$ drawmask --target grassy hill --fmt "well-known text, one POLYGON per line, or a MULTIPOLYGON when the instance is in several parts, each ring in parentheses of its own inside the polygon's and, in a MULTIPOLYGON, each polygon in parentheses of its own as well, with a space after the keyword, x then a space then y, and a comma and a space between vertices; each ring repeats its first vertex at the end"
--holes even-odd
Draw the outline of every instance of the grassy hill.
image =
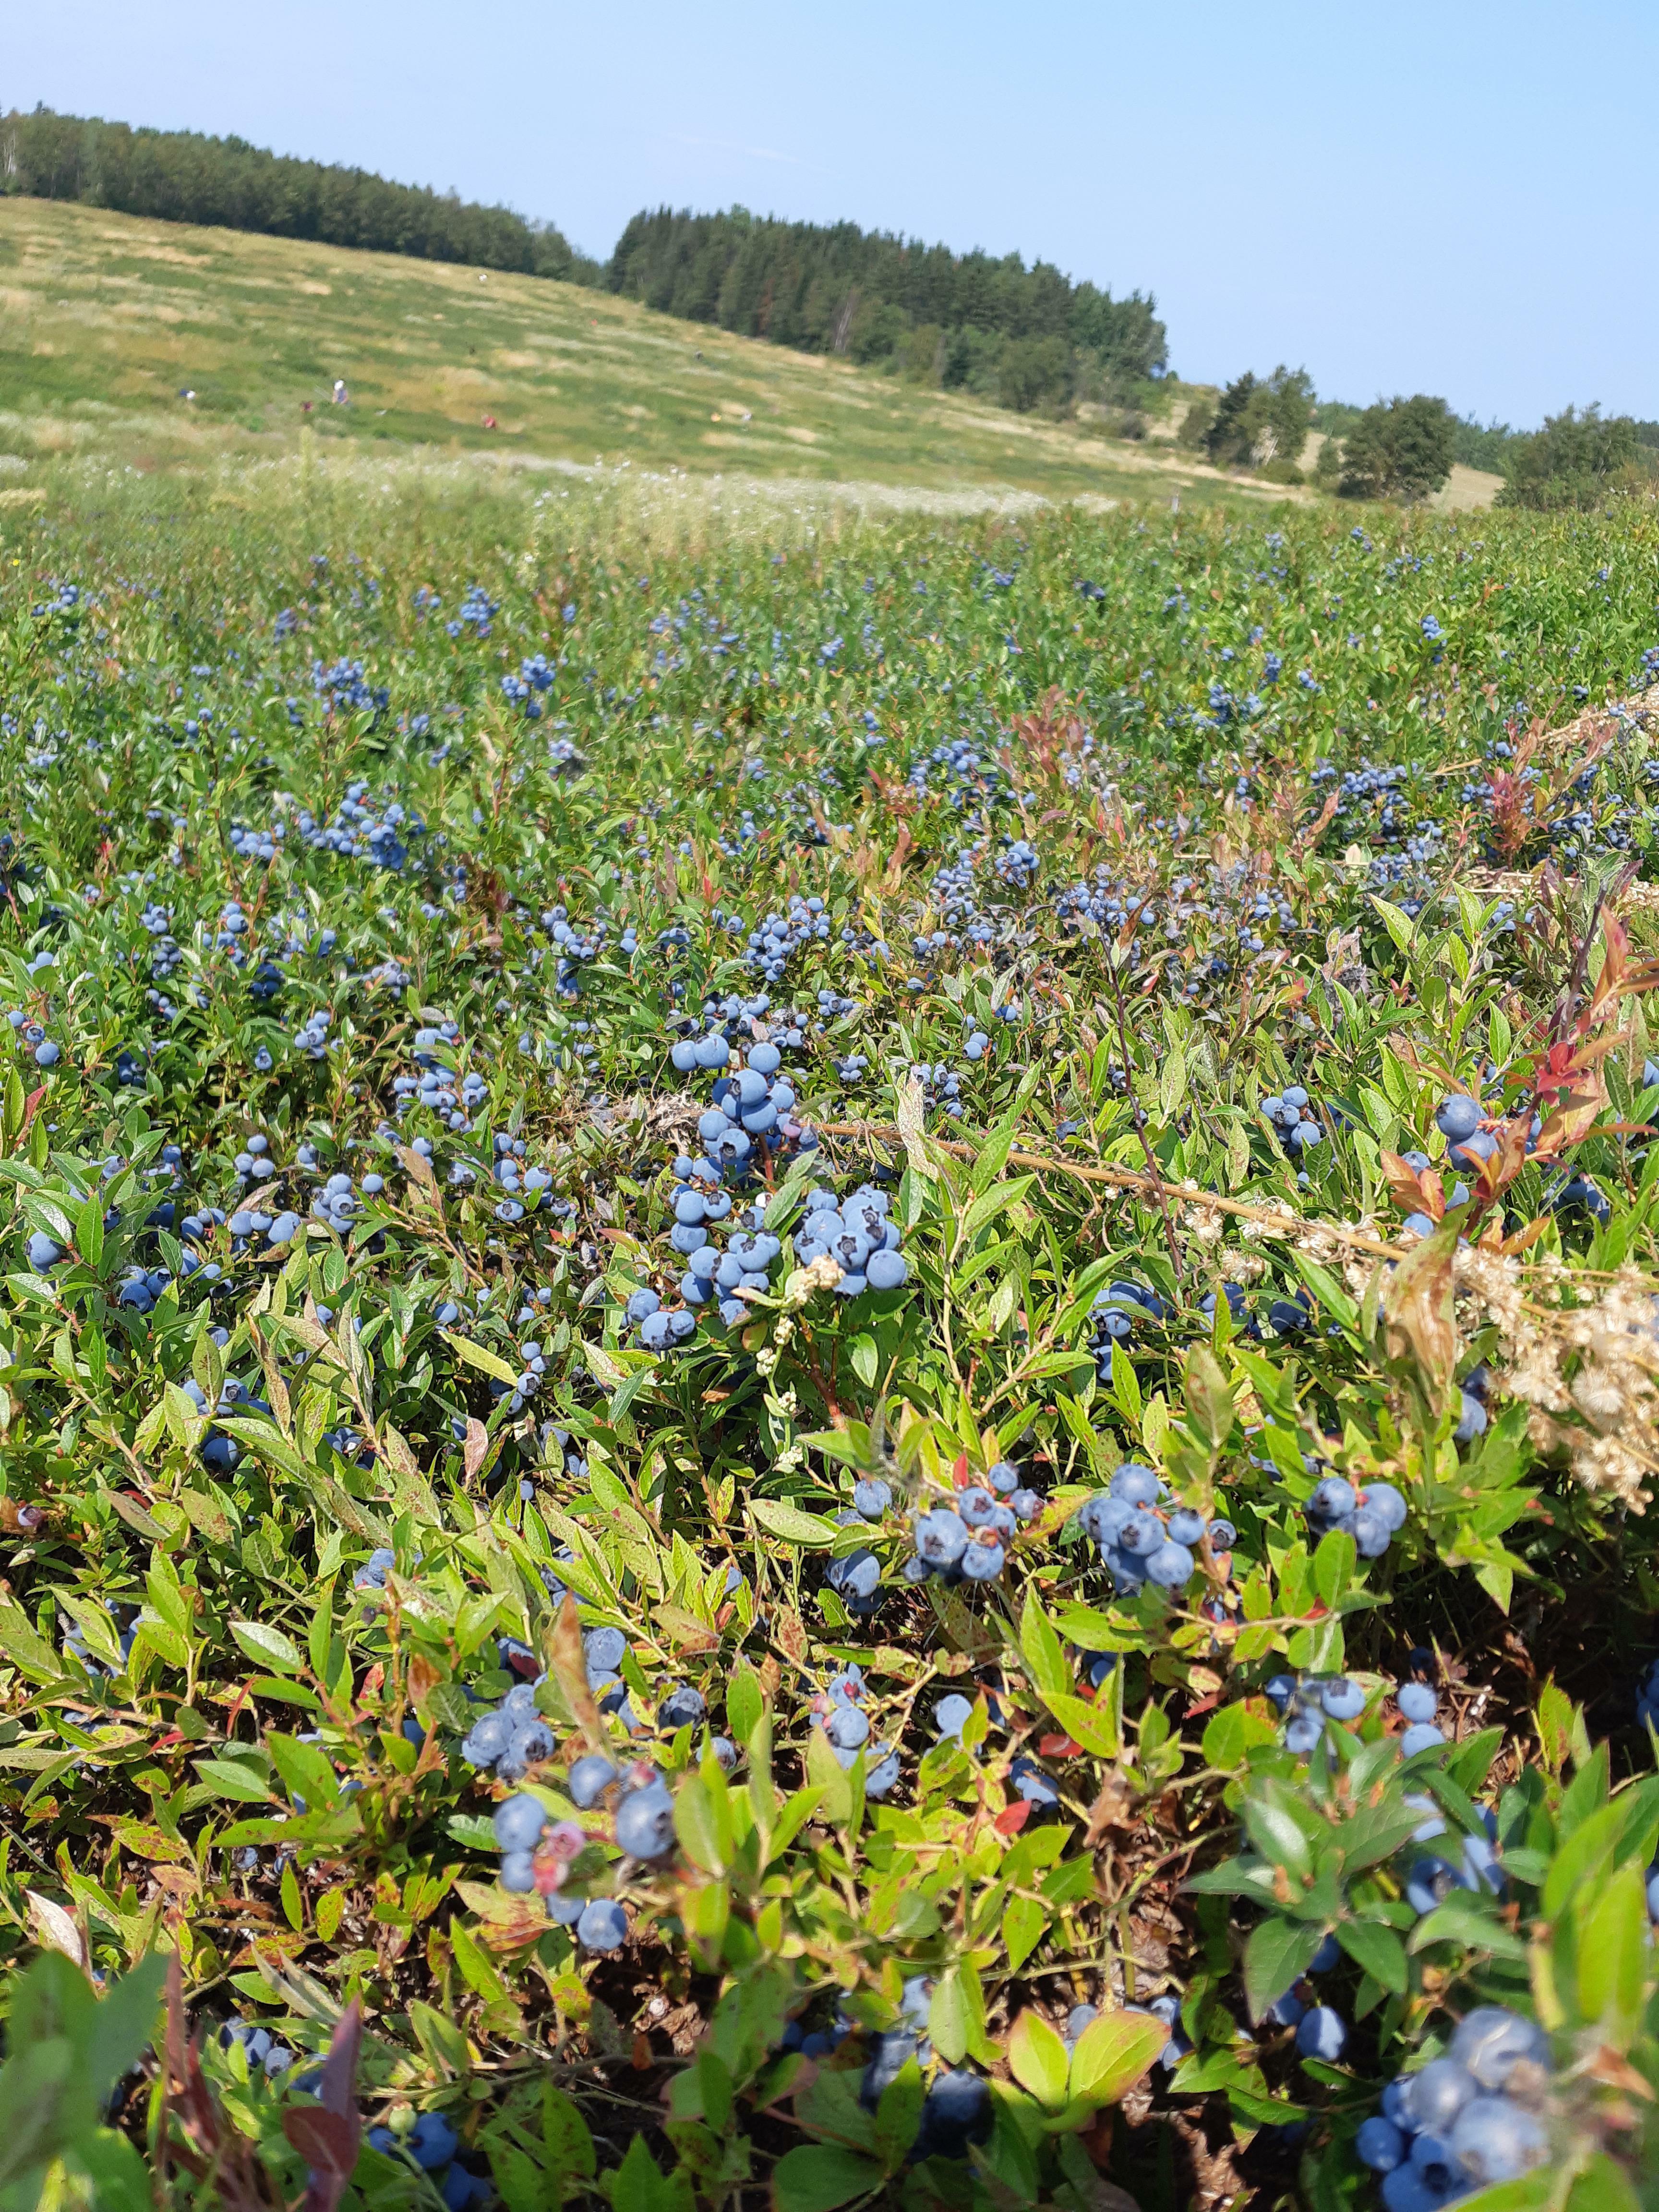
POLYGON ((1227 479, 1161 442, 1114 441, 1088 424, 1051 422, 667 318, 599 293, 531 277, 125 216, 78 205, 0 198, 0 452, 15 496, 27 487, 17 469, 52 455, 97 453, 142 468, 291 448, 307 425, 323 441, 507 455, 526 464, 605 465, 988 495, 1009 490, 1059 500, 1182 495, 1184 501, 1284 499, 1283 491, 1227 479), (329 404, 335 377, 348 380, 350 407, 329 404))

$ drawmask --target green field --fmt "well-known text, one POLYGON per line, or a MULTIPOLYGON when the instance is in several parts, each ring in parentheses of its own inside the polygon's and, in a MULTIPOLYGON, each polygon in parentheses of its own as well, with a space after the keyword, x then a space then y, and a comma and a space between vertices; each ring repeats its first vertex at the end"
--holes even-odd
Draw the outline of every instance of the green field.
POLYGON ((307 424, 322 443, 401 447, 512 460, 911 489, 984 503, 1006 493, 1066 500, 1180 495, 1194 501, 1284 500, 1283 491, 1227 479, 1160 442, 1108 441, 1083 425, 1025 416, 658 315, 608 295, 546 281, 223 231, 156 223, 82 206, 0 198, 0 450, 30 464, 52 455, 96 453, 143 468, 291 450, 307 424), (349 408, 328 404, 335 377, 347 379, 349 408))

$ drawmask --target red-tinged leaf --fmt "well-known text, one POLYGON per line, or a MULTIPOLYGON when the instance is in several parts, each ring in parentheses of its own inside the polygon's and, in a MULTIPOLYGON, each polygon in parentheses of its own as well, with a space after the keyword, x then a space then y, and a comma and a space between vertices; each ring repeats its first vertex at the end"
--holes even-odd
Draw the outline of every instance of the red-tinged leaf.
POLYGON ((362 2010, 355 1998, 337 2023, 318 2084, 318 2106, 290 2107, 283 2116, 285 2137, 307 2162, 307 2182, 303 2212, 336 2212, 358 2158, 362 2130, 356 2102, 356 2071, 362 2040, 362 2010))
POLYGON ((1400 1155, 1384 1148, 1381 1151, 1381 1163, 1391 1194, 1396 1203, 1407 1212, 1429 1210, 1422 1184, 1417 1174, 1400 1155))
POLYGON ((963 1452, 958 1455, 952 1468, 952 1481, 955 1487, 959 1488, 969 1486, 969 1462, 967 1454, 963 1452))
POLYGON ((1030 1800, 1020 1799, 1008 1805, 995 1817, 993 1825, 997 1833, 1010 1838, 1018 1833, 1027 1823, 1033 1808, 1030 1800))
POLYGON ((337 2178, 343 2180, 356 2160, 351 2125, 344 2117, 316 2106, 295 2106, 283 2113, 283 2128, 287 2140, 306 2161, 311 2176, 307 2199, 307 2209, 320 2203, 338 2203, 338 2193, 324 2198, 319 2191, 337 2178))
POLYGON ((1522 1228, 1503 1239, 1500 1249, 1506 1255, 1518 1254, 1524 1251, 1542 1237, 1552 1224, 1552 1217, 1540 1216, 1535 1218, 1522 1228))
POLYGON ((546 1639, 555 1675, 591 1752, 608 1753, 610 1741, 587 1681, 581 1630, 575 1601, 568 1593, 550 1632, 546 1639))
POLYGON ((1079 1755, 1081 1748, 1070 1736, 1063 1734, 1048 1734, 1041 1738, 1038 1746, 1039 1754, 1045 1758, 1073 1758, 1079 1755))

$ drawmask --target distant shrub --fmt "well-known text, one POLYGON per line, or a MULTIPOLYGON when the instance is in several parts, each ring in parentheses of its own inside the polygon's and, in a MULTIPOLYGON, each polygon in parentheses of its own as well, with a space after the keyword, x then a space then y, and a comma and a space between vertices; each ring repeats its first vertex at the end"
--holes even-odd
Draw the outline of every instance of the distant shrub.
POLYGON ((1314 416, 1314 393, 1311 381, 1304 369, 1292 372, 1281 363, 1266 380, 1248 371, 1223 391, 1205 437, 1206 451, 1216 466, 1261 469, 1274 462, 1295 464, 1298 459, 1314 416))
POLYGON ((1338 489, 1342 496, 1414 501, 1427 496, 1448 481, 1454 461, 1455 422, 1444 399, 1420 394, 1376 404, 1364 410, 1342 442, 1342 464, 1338 489))
POLYGON ((1596 404, 1580 411, 1571 406, 1554 417, 1547 417, 1541 430, 1516 440, 1504 459, 1506 483, 1497 496, 1498 505, 1543 510, 1592 507, 1611 491, 1638 487, 1646 477, 1637 424, 1628 415, 1603 418, 1596 404))
POLYGON ((1176 445, 1188 450, 1199 451, 1205 449, 1211 428, 1215 420, 1217 404, 1215 398, 1208 392, 1198 392, 1193 396, 1182 419, 1176 435, 1176 445))

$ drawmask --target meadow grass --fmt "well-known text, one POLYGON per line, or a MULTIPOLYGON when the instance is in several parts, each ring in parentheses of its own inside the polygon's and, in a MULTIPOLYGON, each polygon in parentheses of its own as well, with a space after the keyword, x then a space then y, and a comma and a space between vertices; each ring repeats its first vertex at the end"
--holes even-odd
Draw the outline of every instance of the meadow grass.
POLYGON ((1282 495, 1224 478, 1182 456, 858 370, 842 359, 796 354, 661 316, 606 295, 562 283, 114 215, 91 207, 0 199, 0 443, 23 459, 91 450, 143 468, 207 465, 218 457, 291 452, 305 424, 332 448, 425 447, 538 462, 878 484, 988 499, 1009 491, 1058 499, 1170 497, 1243 502, 1282 495), (350 407, 329 404, 335 377, 347 380, 350 407))

